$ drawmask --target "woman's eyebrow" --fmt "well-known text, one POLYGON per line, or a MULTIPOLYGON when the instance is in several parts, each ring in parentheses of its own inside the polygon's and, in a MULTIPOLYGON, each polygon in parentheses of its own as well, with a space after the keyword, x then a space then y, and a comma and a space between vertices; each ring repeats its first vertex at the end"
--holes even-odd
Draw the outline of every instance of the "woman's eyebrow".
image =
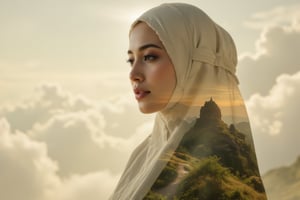
MULTIPOLYGON (((138 51, 142 51, 148 48, 156 48, 161 49, 163 48, 155 44, 146 44, 138 48, 138 51)), ((130 50, 129 49, 127 53, 129 54, 132 54, 132 51, 130 50)))

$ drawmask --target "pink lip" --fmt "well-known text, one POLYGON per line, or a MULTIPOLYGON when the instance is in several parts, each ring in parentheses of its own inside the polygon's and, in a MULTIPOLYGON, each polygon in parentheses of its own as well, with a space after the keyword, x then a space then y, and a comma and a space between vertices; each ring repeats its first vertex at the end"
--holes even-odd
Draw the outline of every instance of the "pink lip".
POLYGON ((151 93, 150 91, 146 91, 139 89, 135 88, 137 89, 134 89, 135 97, 137 100, 140 100, 147 96, 147 95, 151 93))

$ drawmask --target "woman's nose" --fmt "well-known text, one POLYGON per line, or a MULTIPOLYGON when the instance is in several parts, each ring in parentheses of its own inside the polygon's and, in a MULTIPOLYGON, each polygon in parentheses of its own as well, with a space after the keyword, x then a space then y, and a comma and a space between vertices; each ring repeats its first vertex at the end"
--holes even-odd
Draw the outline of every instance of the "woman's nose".
POLYGON ((135 62, 132 66, 132 68, 129 75, 130 80, 136 82, 142 82, 144 79, 144 74, 141 68, 140 64, 136 63, 135 62))

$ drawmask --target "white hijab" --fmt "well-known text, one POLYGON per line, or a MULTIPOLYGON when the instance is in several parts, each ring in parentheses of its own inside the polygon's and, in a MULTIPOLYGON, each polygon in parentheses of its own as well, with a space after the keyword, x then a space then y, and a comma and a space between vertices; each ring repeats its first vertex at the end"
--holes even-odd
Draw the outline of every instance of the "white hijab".
MULTIPOLYGON (((230 124, 249 130, 245 137, 252 150, 250 157, 254 160, 256 177, 261 181, 259 175, 249 123, 242 97, 240 95, 238 87, 238 80, 235 74, 237 62, 237 55, 235 46, 233 40, 227 32, 215 23, 200 9, 191 5, 180 3, 172 3, 168 4, 163 4, 147 11, 133 23, 132 29, 138 21, 146 22, 158 35, 169 55, 175 68, 177 84, 170 101, 165 109, 157 113, 154 126, 152 132, 149 137, 138 146, 132 154, 120 180, 110 200, 131 200, 150 199, 148 195, 155 191, 158 196, 173 200, 175 196, 179 199, 184 197, 176 196, 180 180, 184 179, 190 171, 185 171, 172 182, 159 189, 153 187, 158 180, 160 175, 179 148, 186 134, 198 124, 200 109, 206 110, 204 105, 217 104, 222 114, 222 123, 230 124)), ((266 199, 262 189, 261 193, 257 192, 259 199, 266 199)), ((184 166, 183 162, 179 162, 178 166, 184 166)))

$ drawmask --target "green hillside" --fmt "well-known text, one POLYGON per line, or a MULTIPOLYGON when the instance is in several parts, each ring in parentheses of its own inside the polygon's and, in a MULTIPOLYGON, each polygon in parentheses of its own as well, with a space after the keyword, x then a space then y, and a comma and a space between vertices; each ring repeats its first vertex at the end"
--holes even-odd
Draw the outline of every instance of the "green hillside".
MULTIPOLYGON (((188 164, 190 172, 188 176, 178 185, 176 195, 172 200, 186 200, 184 199, 193 200, 241 200, 265 200, 266 198, 264 194, 255 190, 255 188, 261 184, 257 178, 253 176, 246 179, 242 180, 238 177, 234 176, 228 169, 219 164, 219 159, 216 157, 211 157, 204 159, 200 160, 195 158, 190 157, 188 161, 182 160, 183 163, 188 164)), ((151 191, 148 195, 144 200, 167 200, 167 197, 164 196, 155 192, 151 191)), ((174 168, 171 170, 176 171, 176 169, 174 168)), ((159 177, 163 179, 167 177, 159 177)))
POLYGON ((200 111, 200 116, 193 127, 185 134, 180 143, 167 165, 158 178, 145 198, 147 200, 155 199, 188 200, 256 200, 265 200, 266 198, 263 185, 258 170, 255 154, 252 147, 246 138, 246 135, 235 128, 233 124, 227 125, 221 118, 221 111, 215 102, 212 99, 207 101, 200 111))

